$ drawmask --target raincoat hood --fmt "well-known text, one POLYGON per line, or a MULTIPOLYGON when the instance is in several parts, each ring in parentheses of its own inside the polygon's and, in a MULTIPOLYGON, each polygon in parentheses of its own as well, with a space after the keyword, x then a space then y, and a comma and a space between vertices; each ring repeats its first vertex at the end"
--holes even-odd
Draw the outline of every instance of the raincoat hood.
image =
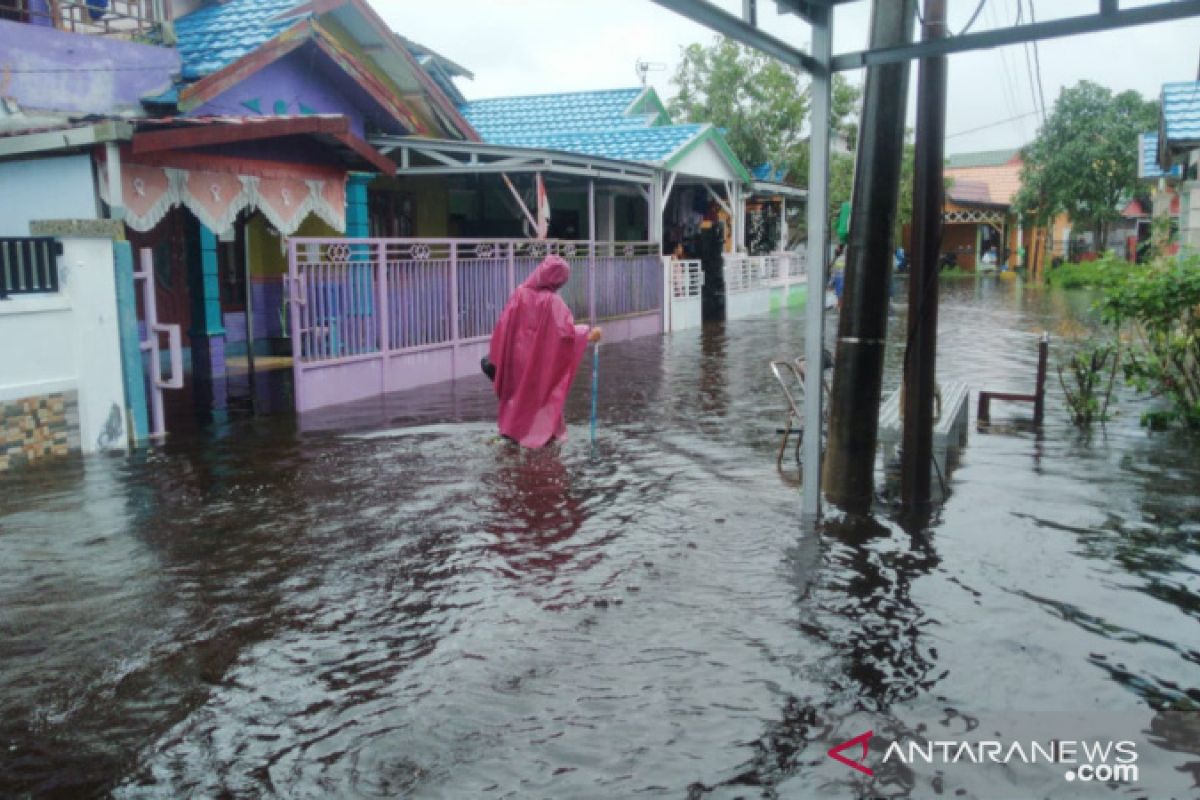
POLYGON ((537 291, 556 291, 562 288, 569 281, 571 272, 570 265, 561 256, 553 255, 545 259, 534 271, 522 286, 537 291))

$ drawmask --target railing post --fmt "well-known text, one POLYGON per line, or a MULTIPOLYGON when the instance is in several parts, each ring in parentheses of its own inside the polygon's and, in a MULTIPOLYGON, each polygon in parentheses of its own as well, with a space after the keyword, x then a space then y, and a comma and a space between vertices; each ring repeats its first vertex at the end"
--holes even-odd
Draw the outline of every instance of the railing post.
POLYGON ((509 241, 507 247, 507 278, 508 296, 510 296, 516 291, 515 268, 515 242, 509 241))
POLYGON ((309 327, 306 299, 303 295, 301 278, 298 261, 298 244, 294 238, 289 238, 287 242, 288 252, 288 274, 285 280, 285 292, 288 303, 290 333, 292 338, 294 395, 297 412, 305 411, 304 362, 306 340, 304 331, 309 327))
POLYGON ((380 355, 381 394, 386 394, 388 385, 389 353, 391 348, 390 333, 390 310, 388 277, 387 246, 386 242, 378 242, 371 245, 379 249, 375 260, 377 273, 376 288, 377 293, 376 314, 378 333, 378 344, 380 355))
POLYGON ((457 368, 460 333, 459 285, 458 274, 458 242, 453 242, 450 246, 449 258, 450 270, 451 334, 452 346, 451 350, 452 362, 452 378, 457 378, 458 374, 457 368))

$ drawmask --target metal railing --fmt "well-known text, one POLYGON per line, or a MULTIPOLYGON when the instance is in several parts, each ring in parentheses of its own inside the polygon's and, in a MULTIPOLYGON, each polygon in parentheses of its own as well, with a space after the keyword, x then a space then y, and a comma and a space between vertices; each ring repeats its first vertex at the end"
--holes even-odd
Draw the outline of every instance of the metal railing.
POLYGON ((8 0, 0 3, 0 18, 54 27, 62 31, 122 38, 160 40, 163 24, 171 22, 171 0, 47 0, 41 3, 30 0, 8 0))
POLYGON ((577 319, 601 321, 659 312, 662 306, 661 262, 657 244, 511 240, 329 240, 296 238, 290 242, 289 298, 297 358, 304 364, 327 363, 384 353, 403 353, 478 342, 489 337, 513 289, 525 281, 547 254, 561 255, 572 265, 572 277, 560 293, 577 319))
POLYGON ((724 262, 726 293, 734 293, 769 287, 780 286, 796 282, 805 275, 803 265, 797 254, 788 252, 762 256, 750 256, 742 254, 726 254, 724 262))
POLYGON ((671 260, 673 295, 674 299, 700 298, 704 282, 704 277, 701 260, 671 260))
POLYGON ((20 238, 0 238, 0 300, 14 295, 53 294, 60 290, 58 259, 62 252, 62 245, 56 239, 45 237, 24 237, 20 238))

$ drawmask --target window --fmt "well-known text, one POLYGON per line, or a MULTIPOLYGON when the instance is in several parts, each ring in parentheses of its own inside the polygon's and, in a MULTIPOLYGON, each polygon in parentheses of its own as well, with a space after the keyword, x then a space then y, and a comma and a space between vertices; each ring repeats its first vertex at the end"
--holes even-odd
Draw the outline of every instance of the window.
POLYGON ((27 0, 0 0, 0 20, 9 20, 19 22, 28 22, 27 0))
POLYGON ((52 294, 59 292, 58 256, 62 253, 62 245, 52 238, 35 237, 31 238, 0 238, 0 300, 11 295, 52 294))

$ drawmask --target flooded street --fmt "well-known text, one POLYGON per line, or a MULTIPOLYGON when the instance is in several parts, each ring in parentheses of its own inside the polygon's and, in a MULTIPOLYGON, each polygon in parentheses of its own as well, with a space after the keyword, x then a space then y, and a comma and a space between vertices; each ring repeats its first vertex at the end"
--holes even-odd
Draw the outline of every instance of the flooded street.
MULTIPOLYGON (((484 378, 305 418, 236 419, 204 437, 180 437, 160 451, 0 477, 0 797, 193 797, 802 798, 1099 796, 1181 798, 1200 796, 1200 441, 1178 433, 1148 434, 1137 423, 1142 406, 1124 391, 1118 420, 1086 437, 1069 426, 1055 377, 1044 432, 1013 425, 971 435, 942 514, 928 532, 911 536, 881 515, 877 524, 831 521, 820 534, 801 529, 794 462, 774 469, 783 401, 766 362, 802 354, 802 315, 731 322, 727 326, 604 347, 598 450, 589 447, 586 367, 567 407, 572 440, 560 449, 521 454, 494 440, 494 403, 484 378), (958 769, 880 764, 884 745, 872 744, 873 780, 826 757, 826 750, 870 730, 880 737, 1028 739, 1063 729, 1138 741, 1139 781, 1132 786, 1067 785, 1060 770, 1022 764, 958 769)), ((980 388, 1031 390, 1040 332, 1052 332, 1052 367, 1072 336, 1087 336, 1088 298, 963 280, 944 291, 939 378, 980 388)), ((894 318, 886 390, 899 385, 904 315, 894 318)), ((993 419, 1028 418, 1030 408, 996 404, 993 419)))

